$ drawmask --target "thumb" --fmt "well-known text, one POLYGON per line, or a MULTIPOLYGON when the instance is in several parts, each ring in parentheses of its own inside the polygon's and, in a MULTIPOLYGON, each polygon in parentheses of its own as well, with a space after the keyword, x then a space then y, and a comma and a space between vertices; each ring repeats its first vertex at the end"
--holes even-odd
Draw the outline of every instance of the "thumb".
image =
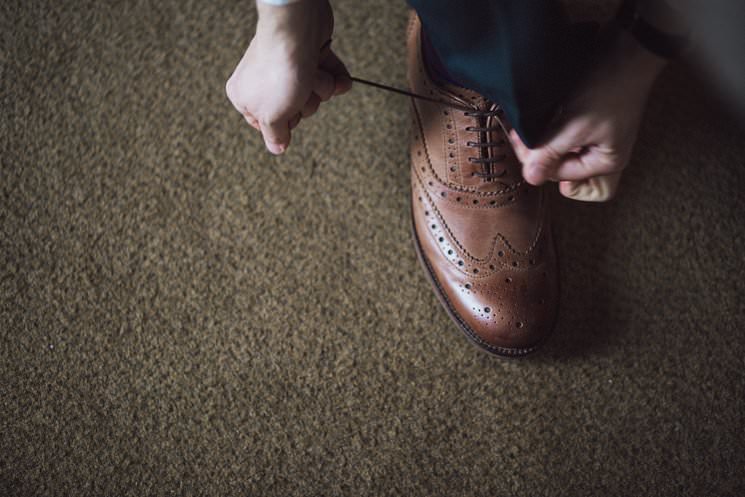
POLYGON ((290 142, 290 134, 289 121, 285 119, 280 119, 273 121, 260 121, 260 130, 264 139, 267 149, 273 154, 278 155, 285 152, 290 142))
POLYGON ((524 148, 519 156, 523 164, 523 175, 528 184, 539 185, 549 181, 555 181, 557 171, 566 155, 580 150, 585 146, 584 139, 584 127, 573 123, 564 126, 552 137, 548 141, 533 149, 524 148))

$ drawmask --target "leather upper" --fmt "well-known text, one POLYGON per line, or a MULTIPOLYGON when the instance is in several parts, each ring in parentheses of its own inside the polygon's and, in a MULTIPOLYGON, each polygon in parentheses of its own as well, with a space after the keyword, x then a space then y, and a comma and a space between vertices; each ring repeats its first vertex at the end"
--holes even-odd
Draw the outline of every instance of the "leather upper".
POLYGON ((498 106, 472 91, 431 79, 422 61, 420 23, 414 14, 408 28, 408 78, 411 91, 461 107, 473 108, 471 112, 413 98, 411 155, 412 213, 418 246, 439 295, 451 315, 471 339, 490 352, 509 355, 527 353, 550 332, 556 317, 558 294, 557 268, 543 190, 528 184, 522 179, 520 166, 507 137, 508 126, 498 106))

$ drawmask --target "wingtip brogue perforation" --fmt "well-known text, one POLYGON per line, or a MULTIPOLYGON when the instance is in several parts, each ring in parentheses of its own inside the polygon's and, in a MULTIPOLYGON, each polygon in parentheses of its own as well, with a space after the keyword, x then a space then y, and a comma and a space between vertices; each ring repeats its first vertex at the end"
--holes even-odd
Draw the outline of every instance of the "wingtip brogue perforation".
POLYGON ((558 307, 558 270, 543 190, 529 185, 522 179, 519 162, 511 148, 507 134, 510 129, 498 105, 472 91, 433 80, 424 65, 421 53, 421 25, 413 15, 408 30, 408 70, 409 84, 413 92, 432 96, 443 102, 412 101, 414 131, 411 148, 411 175, 413 232, 418 255, 439 299, 450 316, 472 342, 487 352, 505 356, 521 356, 534 351, 547 337, 554 325, 558 307))

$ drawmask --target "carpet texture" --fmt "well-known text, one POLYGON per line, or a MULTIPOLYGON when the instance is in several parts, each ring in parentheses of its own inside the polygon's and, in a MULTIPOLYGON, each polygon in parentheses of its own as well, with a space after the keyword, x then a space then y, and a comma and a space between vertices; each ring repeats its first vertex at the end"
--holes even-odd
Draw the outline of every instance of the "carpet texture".
MULTIPOLYGON (((0 5, 0 100, 0 495, 525 496, 745 496, 745 222, 745 132, 689 68, 673 64, 656 86, 620 196, 606 205, 579 204, 552 194, 562 265, 562 299, 559 326, 541 353, 522 361, 495 360, 468 344, 441 309, 416 260, 408 229, 408 101, 359 85, 299 127, 287 156, 273 158, 225 98, 224 84, 251 37, 256 14, 246 1, 11 2, 0 5)), ((355 75, 404 86, 405 6, 402 2, 338 0, 335 46, 355 75)))

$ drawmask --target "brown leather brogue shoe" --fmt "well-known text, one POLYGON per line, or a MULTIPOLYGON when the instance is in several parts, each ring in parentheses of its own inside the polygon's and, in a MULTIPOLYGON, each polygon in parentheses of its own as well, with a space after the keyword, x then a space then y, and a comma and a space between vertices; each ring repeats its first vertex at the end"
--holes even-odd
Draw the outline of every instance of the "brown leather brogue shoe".
POLYGON ((490 353, 508 356, 520 356, 534 351, 549 334, 555 323, 558 307, 558 271, 543 189, 530 186, 522 179, 520 163, 513 152, 507 136, 508 127, 499 106, 472 91, 432 79, 423 62, 421 47, 421 24, 413 14, 408 31, 408 79, 412 92, 448 103, 443 105, 413 99, 413 132, 411 150, 412 211, 414 238, 418 254, 440 300, 452 318, 471 341, 490 353))

